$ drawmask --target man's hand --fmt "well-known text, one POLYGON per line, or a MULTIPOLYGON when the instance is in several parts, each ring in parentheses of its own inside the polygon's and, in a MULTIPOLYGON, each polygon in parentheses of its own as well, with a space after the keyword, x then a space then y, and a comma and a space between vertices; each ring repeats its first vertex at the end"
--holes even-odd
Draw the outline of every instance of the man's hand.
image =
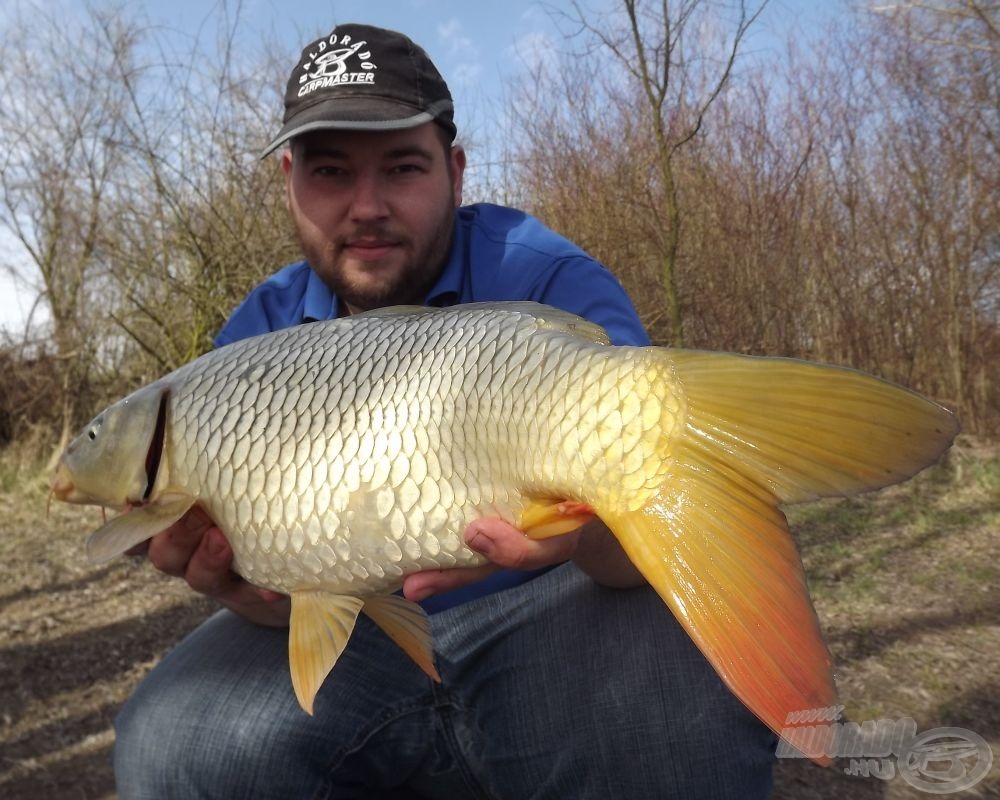
POLYGON ((290 605, 288 598, 278 593, 252 586, 231 570, 233 553, 224 535, 203 510, 196 506, 168 529, 150 539, 146 548, 149 561, 158 569, 167 574, 184 578, 194 591, 217 599, 228 608, 255 623, 272 626, 284 626, 288 624, 290 605))
MULTIPOLYGON (((490 563, 479 567, 421 571, 407 576, 403 585, 404 597, 416 601, 480 581, 499 569, 531 570, 562 563, 571 559, 597 582, 611 587, 626 588, 641 585, 645 580, 627 558, 612 535, 598 519, 570 533, 539 540, 530 539, 520 530, 501 520, 484 518, 471 523, 463 533, 466 544, 489 559, 490 563)), ((287 596, 251 585, 231 570, 232 551, 223 534, 203 510, 195 506, 170 528, 150 539, 145 548, 151 563, 165 573, 183 578, 197 592, 215 598, 232 611, 257 624, 280 627, 288 624, 290 605, 287 596)))
POLYGON ((533 540, 513 526, 500 520, 484 518, 471 523, 463 533, 466 544, 489 559, 491 563, 480 567, 421 571, 407 576, 403 585, 404 596, 411 601, 417 601, 479 581, 501 568, 524 570, 536 569, 561 563, 571 559, 598 583, 617 588, 628 588, 644 584, 644 578, 630 562, 608 529, 596 519, 576 531, 545 539, 533 540))

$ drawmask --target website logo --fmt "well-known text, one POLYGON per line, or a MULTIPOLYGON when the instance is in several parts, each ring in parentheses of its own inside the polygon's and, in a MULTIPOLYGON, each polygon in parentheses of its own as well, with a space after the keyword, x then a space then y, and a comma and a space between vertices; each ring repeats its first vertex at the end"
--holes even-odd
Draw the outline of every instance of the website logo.
POLYGON ((862 722, 840 722, 843 705, 825 709, 813 709, 789 713, 775 754, 780 758, 826 757, 851 759, 844 771, 848 775, 889 780, 898 774, 907 783, 919 790, 931 794, 949 794, 969 789, 981 781, 992 768, 993 752, 985 739, 973 731, 954 727, 940 727, 919 734, 912 718, 870 720, 862 722))

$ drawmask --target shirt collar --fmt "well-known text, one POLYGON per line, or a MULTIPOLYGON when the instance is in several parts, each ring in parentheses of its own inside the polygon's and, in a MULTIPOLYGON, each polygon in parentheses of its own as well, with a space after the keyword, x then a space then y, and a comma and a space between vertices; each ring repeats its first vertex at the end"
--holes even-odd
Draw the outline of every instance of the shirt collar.
POLYGON ((336 318, 338 311, 338 303, 337 299, 331 290, 310 266, 308 270, 308 277, 303 301, 302 322, 309 322, 336 318))
POLYGON ((462 296, 464 272, 463 266, 464 260, 463 255, 466 249, 466 233, 465 226, 461 224, 458 211, 456 210, 452 241, 449 255, 441 274, 435 284, 427 294, 424 305, 441 307, 456 304, 462 296))

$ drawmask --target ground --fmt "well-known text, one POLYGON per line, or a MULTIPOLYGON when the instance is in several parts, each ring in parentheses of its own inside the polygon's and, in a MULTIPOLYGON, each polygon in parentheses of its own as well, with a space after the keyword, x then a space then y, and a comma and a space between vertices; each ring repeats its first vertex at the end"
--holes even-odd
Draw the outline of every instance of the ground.
MULTIPOLYGON (((1000 601, 1000 450, 962 440, 945 462, 905 485, 860 498, 823 502, 790 510, 789 517, 800 546, 816 608, 833 657, 845 720, 913 719, 919 732, 951 726, 974 732, 991 743, 995 764, 982 783, 950 797, 1000 797, 1000 601)), ((142 560, 122 558, 106 565, 89 566, 82 551, 86 533, 101 523, 100 511, 54 504, 46 511, 46 492, 38 482, 8 479, 0 481, 0 796, 13 800, 114 798, 111 762, 113 715, 138 681, 174 643, 214 609, 211 602, 192 596, 182 583, 161 576, 142 560)), ((848 774, 850 759, 840 759, 825 769, 801 759, 783 759, 778 763, 774 796, 780 800, 822 800, 844 798, 929 798, 896 775, 889 780, 848 774)), ((963 762, 974 769, 976 757, 963 762)))

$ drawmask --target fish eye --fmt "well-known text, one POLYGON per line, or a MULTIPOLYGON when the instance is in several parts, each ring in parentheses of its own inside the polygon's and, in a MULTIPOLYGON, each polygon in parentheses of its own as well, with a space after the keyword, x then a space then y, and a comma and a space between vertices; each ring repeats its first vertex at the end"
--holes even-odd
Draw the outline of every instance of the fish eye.
POLYGON ((96 440, 99 431, 103 423, 103 416, 98 416, 91 425, 86 432, 87 438, 91 441, 96 440))

